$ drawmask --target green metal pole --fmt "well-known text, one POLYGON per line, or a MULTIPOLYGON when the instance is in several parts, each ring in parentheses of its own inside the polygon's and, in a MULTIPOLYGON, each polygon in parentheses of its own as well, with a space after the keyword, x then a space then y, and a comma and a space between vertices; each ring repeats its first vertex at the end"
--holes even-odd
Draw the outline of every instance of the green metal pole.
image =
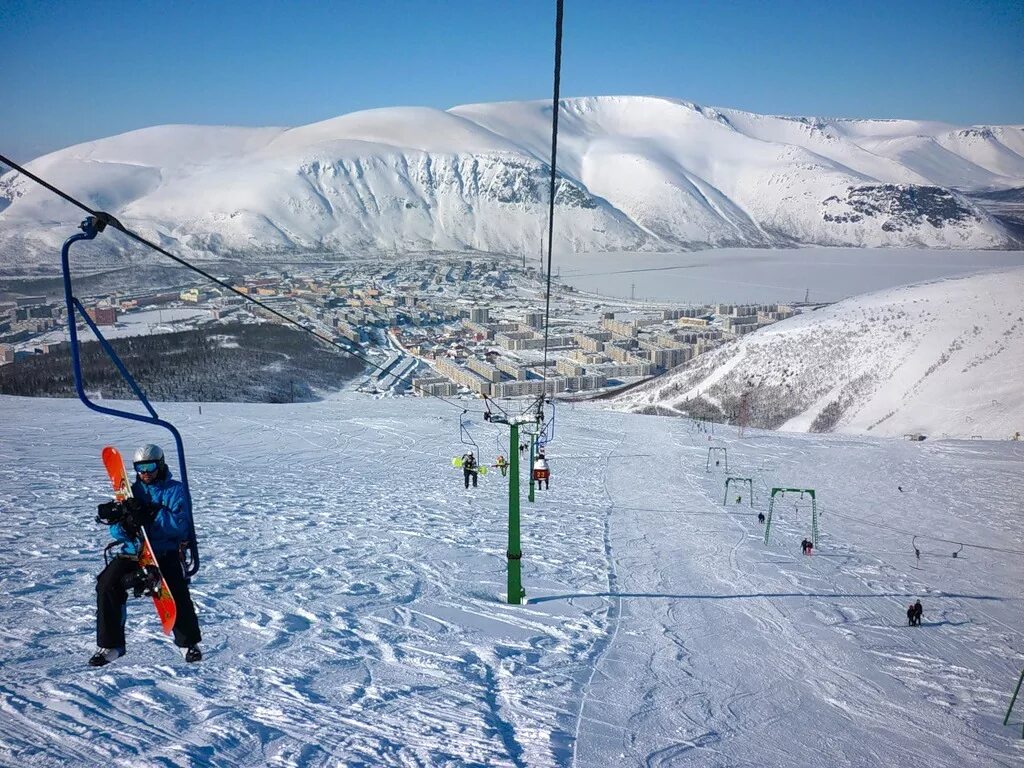
POLYGON ((528 469, 528 473, 530 478, 529 493, 528 498, 531 503, 535 502, 535 482, 533 476, 533 468, 535 460, 536 435, 531 435, 530 442, 530 461, 528 469))
POLYGON ((818 520, 816 508, 816 497, 812 494, 812 544, 815 549, 817 548, 818 528, 818 520))
POLYGON ((507 559, 508 563, 507 576, 507 603, 520 605, 526 592, 522 589, 521 571, 520 508, 519 463, 519 428, 517 424, 510 424, 509 508, 508 541, 507 559))
MULTIPOLYGON (((1013 695, 1006 715, 1003 724, 1005 727, 1008 723, 1016 700, 1022 684, 1024 681, 1024 670, 1022 670, 1021 675, 1018 681, 1015 691, 1013 695)), ((1024 727, 1022 727, 1022 738, 1024 738, 1024 727)))
POLYGON ((771 526, 774 502, 775 494, 778 489, 772 489, 769 506, 766 524, 764 543, 766 546, 769 542, 770 530, 771 526))

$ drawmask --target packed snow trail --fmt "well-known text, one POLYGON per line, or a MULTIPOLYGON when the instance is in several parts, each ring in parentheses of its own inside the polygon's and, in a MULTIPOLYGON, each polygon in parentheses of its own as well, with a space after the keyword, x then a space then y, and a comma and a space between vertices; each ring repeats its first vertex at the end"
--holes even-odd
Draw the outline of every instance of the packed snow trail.
MULTIPOLYGON (((919 542, 933 550, 916 571, 910 539, 849 521, 852 514, 954 538, 959 534, 1021 548, 1011 511, 1021 507, 1005 474, 1007 457, 1023 453, 1004 444, 918 444, 758 434, 748 439, 709 439, 679 419, 667 428, 630 432, 623 454, 642 447, 665 458, 649 463, 613 465, 608 485, 619 489, 656 487, 669 502, 661 509, 625 506, 613 508, 612 541, 622 606, 619 631, 586 693, 576 766, 697 764, 702 766, 891 765, 895 757, 934 766, 1011 765, 1024 751, 1000 723, 1008 684, 1021 660, 1020 588, 1023 560, 974 550, 953 561, 950 545, 919 542), (777 500, 772 543, 766 550, 756 513, 766 510, 769 485, 817 487, 822 515, 819 548, 812 558, 800 555, 799 541, 810 534, 809 503, 777 500), (746 490, 734 490, 723 509, 724 471, 704 472, 708 448, 728 447, 731 476, 755 477, 756 511, 747 506, 746 490), (904 610, 919 596, 927 613, 921 630, 905 627, 904 610), (773 472, 757 471, 767 459, 779 467, 773 472)), ((567 600, 576 606, 589 599, 578 595, 567 600)))
MULTIPOLYGON (((563 407, 558 440, 551 446, 552 486, 523 507, 524 581, 530 604, 505 605, 506 485, 495 471, 468 493, 450 459, 461 452, 457 418, 436 402, 343 394, 326 402, 288 406, 162 405, 186 437, 203 568, 193 585, 207 653, 199 665, 184 665, 141 600, 129 604, 128 655, 100 671, 85 667, 94 637, 94 588, 106 532, 93 522, 95 504, 108 497, 99 448, 166 440, 158 432, 96 416, 75 402, 0 397, 0 653, 0 765, 495 765, 502 766, 891 764, 894 755, 942 765, 1015 763, 1024 755, 1015 729, 1000 727, 1006 700, 1021 663, 1021 560, 968 550, 954 562, 943 545, 924 551, 918 572, 909 541, 844 516, 857 514, 903 527, 1020 549, 1019 503, 1007 478, 1024 455, 1013 443, 911 443, 768 434, 725 441, 733 474, 755 477, 763 510, 765 485, 802 483, 819 489, 824 510, 820 551, 809 559, 798 555, 808 513, 789 502, 778 512, 770 548, 746 504, 721 507, 721 473, 705 473, 706 435, 688 431, 689 421, 563 407), (902 613, 916 595, 925 603, 925 626, 910 631, 902 613)), ((489 465, 496 426, 471 427, 489 465)))

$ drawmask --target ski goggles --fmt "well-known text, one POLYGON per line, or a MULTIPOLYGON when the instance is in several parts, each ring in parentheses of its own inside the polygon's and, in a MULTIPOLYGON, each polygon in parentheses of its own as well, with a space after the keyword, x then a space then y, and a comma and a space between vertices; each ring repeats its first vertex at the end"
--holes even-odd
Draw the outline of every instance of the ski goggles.
POLYGON ((151 473, 156 472, 159 467, 159 463, 155 461, 148 462, 138 462, 134 463, 134 468, 137 473, 151 473))

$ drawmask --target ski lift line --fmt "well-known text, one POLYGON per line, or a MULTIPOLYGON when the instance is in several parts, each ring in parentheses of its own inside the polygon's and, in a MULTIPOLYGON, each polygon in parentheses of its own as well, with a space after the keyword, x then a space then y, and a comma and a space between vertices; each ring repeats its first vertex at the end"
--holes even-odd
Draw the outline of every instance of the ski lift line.
POLYGON ((549 343, 551 284, 553 249, 553 234, 555 203, 556 171, 560 84, 560 77, 564 0, 556 0, 555 53, 553 79, 552 128, 548 221, 548 243, 544 329, 544 344, 542 376, 542 396, 539 402, 539 408, 543 407, 544 398, 547 393, 546 386, 549 343))
MULTIPOLYGON (((110 214, 93 209, 66 193, 2 154, 0 154, 0 161, 95 218, 98 224, 97 232, 109 226, 121 232, 132 240, 144 245, 242 298, 301 330, 380 371, 384 371, 383 367, 363 356, 342 345, 325 335, 236 288, 183 258, 175 255, 163 248, 129 229, 110 214)), ((424 394, 434 397, 460 410, 465 410, 462 406, 443 397, 432 393, 417 386, 409 379, 410 387, 424 394)), ((408 374, 402 377, 395 377, 396 382, 408 378, 408 374)))
POLYGON ((894 532, 912 536, 912 540, 918 538, 960 546, 959 553, 963 548, 971 548, 1013 555, 1024 556, 1024 550, 1018 550, 943 538, 899 528, 882 523, 868 520, 830 510, 828 514, 857 522, 865 526, 886 529, 894 532))

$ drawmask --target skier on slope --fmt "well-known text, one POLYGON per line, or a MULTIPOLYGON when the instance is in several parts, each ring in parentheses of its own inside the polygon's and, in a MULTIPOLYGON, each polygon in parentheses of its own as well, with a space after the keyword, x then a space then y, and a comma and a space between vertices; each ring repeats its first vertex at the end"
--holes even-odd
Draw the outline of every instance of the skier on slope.
POLYGON ((200 649, 201 633, 182 565, 179 547, 189 535, 191 512, 182 484, 172 478, 159 446, 151 444, 140 447, 134 454, 134 468, 137 474, 132 490, 133 496, 122 502, 109 502, 99 505, 99 517, 105 520, 118 519, 110 528, 111 537, 122 544, 121 551, 97 577, 97 650, 88 663, 93 666, 102 666, 125 654, 126 590, 141 572, 137 559, 139 551, 139 528, 144 527, 160 569, 175 602, 177 615, 173 629, 175 644, 182 649, 186 662, 199 662, 203 656, 200 649))
POLYGON ((478 469, 476 459, 472 451, 463 455, 461 465, 464 471, 464 476, 465 488, 468 490, 471 478, 474 489, 477 487, 477 481, 478 469))
POLYGON ((921 626, 921 622, 923 613, 923 608, 921 603, 919 598, 912 607, 913 612, 914 626, 921 626))
POLYGON ((914 605, 910 605, 907 609, 906 613, 908 621, 908 626, 915 626, 915 609, 914 605))

